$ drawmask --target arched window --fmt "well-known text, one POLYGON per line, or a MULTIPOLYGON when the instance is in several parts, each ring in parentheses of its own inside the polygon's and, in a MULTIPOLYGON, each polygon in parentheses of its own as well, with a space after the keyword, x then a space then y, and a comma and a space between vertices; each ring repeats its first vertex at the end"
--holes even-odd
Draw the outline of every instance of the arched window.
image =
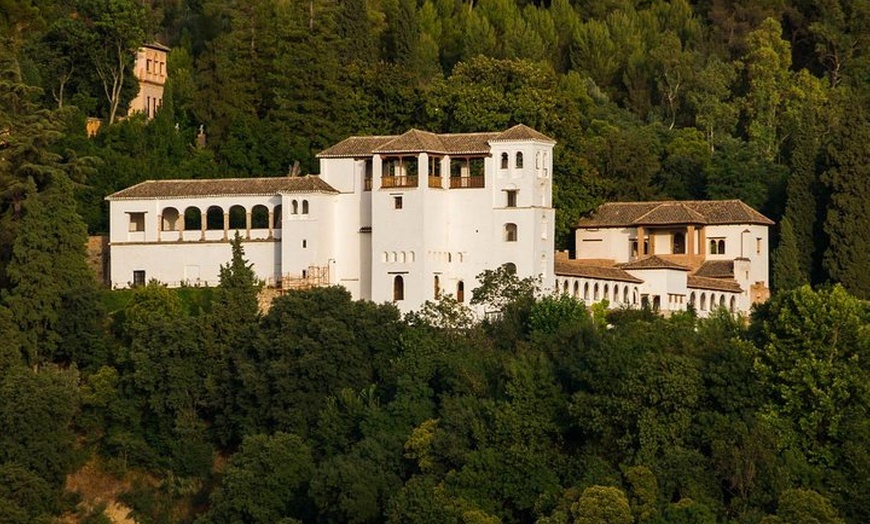
POLYGON ((229 211, 229 229, 246 229, 247 225, 247 214, 245 208, 240 205, 233 205, 229 211))
POLYGON ((207 209, 206 224, 207 230, 224 230, 224 214, 222 208, 216 206, 212 206, 207 209))
POLYGON ((501 169, 508 169, 509 159, 508 153, 505 152, 501 154, 501 163, 500 165, 501 169))
POLYGON ((456 298, 458 302, 463 303, 464 301, 464 282, 460 280, 457 284, 457 287, 456 298))
POLYGON ((390 255, 390 262, 394 262, 393 263, 397 262, 398 259, 397 254, 396 252, 391 252, 390 255))
POLYGON ((609 300, 610 296, 609 295, 609 285, 607 284, 605 284, 603 288, 603 292, 602 299, 605 300, 609 300))
POLYGON ((404 300, 404 283, 402 275, 397 275, 394 277, 393 288, 393 301, 399 301, 404 300))
POLYGON ((715 293, 711 293, 710 298, 709 308, 711 312, 712 311, 715 310, 717 306, 716 297, 715 293))
POLYGON ((618 285, 614 285, 613 292, 613 302, 618 302, 619 300, 619 287, 618 285))
POLYGON ((690 305, 693 309, 695 307, 696 303, 696 294, 697 293, 693 292, 690 294, 689 301, 689 307, 690 305))
POLYGON ((517 228, 516 224, 512 223, 507 223, 504 227, 504 240, 507 242, 517 242, 517 228))
POLYGON ((580 286, 579 281, 575 281, 574 283, 573 290, 573 296, 575 299, 579 299, 580 295, 580 286))
POLYGON ((594 285, 594 293, 593 300, 597 302, 599 299, 599 285, 600 284, 596 283, 594 285))
POLYGON ((409 254, 409 262, 414 263, 415 261, 415 253, 414 251, 410 251, 409 254))
POLYGON ((584 301, 588 302, 590 298, 590 287, 588 282, 587 281, 584 285, 584 293, 583 297, 584 301))
POLYGON ((178 226, 179 213, 177 209, 173 207, 168 207, 163 209, 162 214, 161 231, 176 231, 178 226))
POLYGON ((702 311, 706 311, 707 307, 706 299, 706 293, 701 293, 700 300, 700 310, 702 311))
POLYGON ((253 229, 268 229, 268 209, 263 205, 255 205, 252 210, 251 223, 253 229))
POLYGON ((382 262, 385 263, 389 262, 389 257, 388 252, 383 252, 382 255, 382 262))
POLYGON ((730 312, 733 313, 735 312, 736 308, 736 297, 734 296, 732 296, 730 300, 730 312))
POLYGON ((406 261, 406 253, 404 252, 400 252, 399 255, 399 262, 401 263, 405 263, 406 261))
POLYGON ((726 298, 724 294, 720 296, 719 305, 722 308, 726 307, 726 298))
POLYGON ((718 253, 721 254, 725 254, 725 241, 724 239, 720 239, 719 241, 718 239, 718 253))
POLYGON ((558 292, 560 287, 560 283, 559 279, 556 279, 555 282, 555 291, 558 292))
POLYGON ((653 310, 657 312, 660 311, 661 305, 661 300, 660 296, 656 295, 653 300, 653 310))
POLYGON ((291 205, 291 214, 294 215, 298 214, 299 209, 299 205, 297 200, 292 200, 291 205))
POLYGON ((436 300, 440 299, 441 292, 440 283, 440 278, 437 274, 434 277, 433 288, 434 286, 434 291, 433 295, 436 300))
POLYGON ((568 294, 569 290, 569 283, 567 279, 566 279, 563 284, 563 292, 564 294, 568 294))
POLYGON ((309 202, 306 200, 302 200, 302 209, 301 213, 305 215, 309 214, 309 202))
POLYGON ((639 304, 638 303, 638 289, 636 286, 633 290, 632 295, 632 303, 635 305, 639 304))
POLYGON ((184 230, 200 230, 202 225, 202 221, 201 210, 196 207, 189 207, 185 209, 184 216, 184 230))
POLYGON ((685 242, 685 234, 681 232, 678 232, 673 234, 673 243, 672 250, 673 254, 685 254, 686 247, 685 242))
POLYGON ((282 225, 282 207, 279 203, 274 209, 273 216, 273 229, 281 229, 282 225))
POLYGON ((521 152, 517 152, 515 158, 515 166, 518 170, 523 168, 523 153, 521 152))
POLYGON ((623 292, 623 303, 627 305, 629 302, 629 290, 628 286, 625 286, 623 292))
POLYGON ((517 271, 516 265, 515 264, 511 262, 506 262, 508 263, 503 264, 507 273, 513 275, 515 275, 517 271))

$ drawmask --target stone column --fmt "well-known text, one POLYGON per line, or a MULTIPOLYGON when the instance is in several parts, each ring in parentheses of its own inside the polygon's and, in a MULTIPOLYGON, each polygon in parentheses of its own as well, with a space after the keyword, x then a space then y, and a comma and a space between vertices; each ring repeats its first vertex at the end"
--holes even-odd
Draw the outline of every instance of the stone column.
POLYGON ((268 239, 273 239, 273 228, 274 214, 274 210, 269 208, 268 213, 268 239))
POLYGON ((229 214, 230 213, 226 212, 223 215, 223 239, 224 241, 228 240, 229 218, 229 214))
POLYGON ((698 251, 701 256, 701 259, 704 260, 708 251, 707 244, 706 235, 706 231, 704 226, 699 227, 699 234, 698 251))
POLYGON ((641 257, 646 254, 645 243, 645 231, 643 226, 638 226, 637 229, 636 236, 638 244, 638 257, 641 257))
POLYGON ((200 210, 201 224, 201 239, 203 242, 206 238, 207 222, 207 210, 206 213, 202 213, 202 210, 200 210))
POLYGON ((251 236, 252 220, 252 214, 249 210, 246 214, 246 240, 250 240, 251 236))
POLYGON ((157 214, 157 229, 156 234, 157 242, 161 242, 162 222, 162 214, 157 214))
POLYGON ((695 250, 695 229, 694 225, 688 225, 686 235, 686 254, 691 255, 696 255, 695 250))
POLYGON ((655 239, 654 230, 650 230, 649 233, 649 254, 653 256, 656 252, 655 247, 655 239))

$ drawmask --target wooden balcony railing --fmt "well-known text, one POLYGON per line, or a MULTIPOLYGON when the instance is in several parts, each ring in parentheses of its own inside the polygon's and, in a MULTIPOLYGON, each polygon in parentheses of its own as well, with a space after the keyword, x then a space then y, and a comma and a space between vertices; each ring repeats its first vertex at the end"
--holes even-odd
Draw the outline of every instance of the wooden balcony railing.
POLYGON ((428 187, 431 188, 442 188, 442 181, 440 176, 435 176, 429 175, 428 178, 428 187))
POLYGON ((475 176, 471 177, 450 177, 450 189, 469 188, 485 188, 485 177, 481 176, 475 176))
POLYGON ((407 188, 418 187, 418 176, 383 176, 381 179, 381 188, 407 188))

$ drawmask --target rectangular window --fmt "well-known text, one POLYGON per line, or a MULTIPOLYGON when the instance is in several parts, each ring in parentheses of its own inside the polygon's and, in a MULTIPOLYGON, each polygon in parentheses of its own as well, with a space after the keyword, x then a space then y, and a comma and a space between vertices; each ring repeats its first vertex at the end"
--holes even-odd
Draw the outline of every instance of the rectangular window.
POLYGON ((758 237, 756 239, 756 252, 757 254, 761 254, 762 246, 762 239, 758 237))
POLYGON ((152 60, 150 59, 146 59, 146 72, 150 73, 152 69, 152 60))
POLYGON ((141 232, 145 231, 145 212, 137 212, 135 213, 129 213, 129 232, 141 232))
POLYGON ((401 196, 395 196, 393 197, 394 203, 394 209, 400 210, 403 209, 403 197, 401 196))
POLYGON ((133 270, 133 286, 135 287, 144 286, 145 284, 146 274, 145 270, 133 270))
POLYGON ((506 190, 506 196, 507 200, 506 207, 511 208, 515 208, 517 205, 517 190, 506 190))
POLYGON ((308 240, 304 239, 302 241, 302 248, 305 249, 307 248, 307 241, 308 240))

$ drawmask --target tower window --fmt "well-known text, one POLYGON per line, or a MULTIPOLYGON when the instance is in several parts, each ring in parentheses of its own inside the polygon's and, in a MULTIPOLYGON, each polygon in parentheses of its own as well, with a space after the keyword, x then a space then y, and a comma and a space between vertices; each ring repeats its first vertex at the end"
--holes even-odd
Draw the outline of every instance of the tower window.
POLYGON ((506 200, 506 207, 513 208, 517 206, 517 190, 510 190, 506 191, 506 200))
POLYGON ((393 288, 393 301, 399 301, 404 300, 404 283, 402 275, 397 275, 394 277, 393 288))
POLYGON ((512 223, 507 223, 504 227, 504 240, 507 242, 517 242, 517 228, 516 224, 512 223))
POLYGON ((501 154, 501 163, 500 165, 501 169, 508 169, 509 159, 508 152, 507 154, 506 152, 501 154))
POLYGON ((523 153, 521 152, 517 152, 515 158, 515 166, 518 170, 523 168, 523 153))

